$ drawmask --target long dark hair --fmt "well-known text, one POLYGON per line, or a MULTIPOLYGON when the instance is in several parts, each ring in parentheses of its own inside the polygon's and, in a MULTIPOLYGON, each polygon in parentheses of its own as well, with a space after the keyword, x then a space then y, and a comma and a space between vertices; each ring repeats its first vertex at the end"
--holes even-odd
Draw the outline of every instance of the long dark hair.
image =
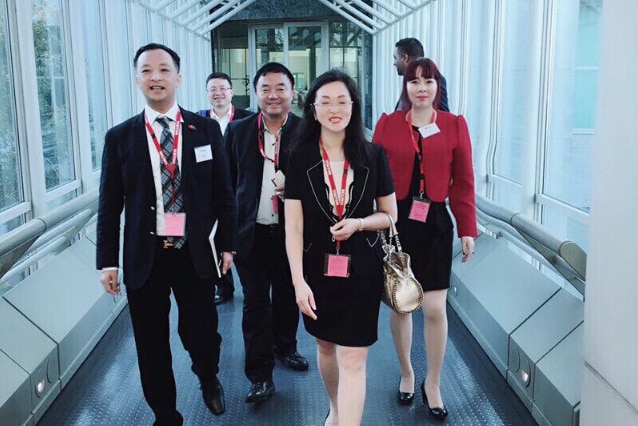
POLYGON ((401 104, 403 105, 403 109, 410 109, 412 105, 407 92, 407 83, 417 78, 419 68, 421 71, 421 76, 427 79, 432 78, 437 82, 437 92, 433 101, 433 108, 438 110, 441 96, 441 75, 439 70, 435 63, 430 58, 418 58, 408 65, 405 72, 403 82, 403 87, 401 95, 401 104))
POLYGON ((362 117, 361 98, 356 83, 352 77, 338 69, 332 69, 316 77, 312 83, 306 97, 301 124, 297 128, 291 149, 293 151, 301 145, 310 144, 318 144, 321 133, 321 125, 315 118, 314 104, 316 100, 317 91, 324 85, 335 82, 342 82, 346 87, 353 102, 350 121, 345 129, 344 152, 345 156, 354 168, 363 165, 367 159, 367 143, 364 132, 364 126, 362 117))

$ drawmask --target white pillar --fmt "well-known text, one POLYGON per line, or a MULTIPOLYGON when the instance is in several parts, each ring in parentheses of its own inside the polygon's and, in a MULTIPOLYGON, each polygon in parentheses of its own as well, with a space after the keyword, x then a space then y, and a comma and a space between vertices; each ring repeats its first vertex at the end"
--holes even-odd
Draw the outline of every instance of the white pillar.
POLYGON ((598 91, 596 132, 593 150, 592 196, 589 238, 588 273, 585 306, 584 363, 581 402, 581 425, 638 425, 638 100, 638 86, 636 79, 638 60, 638 1, 604 0, 602 16, 602 39, 598 91))

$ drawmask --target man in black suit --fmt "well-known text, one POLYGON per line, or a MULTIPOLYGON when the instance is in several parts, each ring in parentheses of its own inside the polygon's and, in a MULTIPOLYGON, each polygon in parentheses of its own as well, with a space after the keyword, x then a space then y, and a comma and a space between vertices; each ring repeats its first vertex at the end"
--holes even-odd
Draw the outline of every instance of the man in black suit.
POLYGON ((252 82, 261 112, 256 115, 230 123, 225 136, 226 147, 229 153, 231 173, 238 209, 239 226, 236 265, 243 289, 244 301, 242 326, 245 346, 245 374, 252 383, 246 398, 246 403, 255 403, 267 400, 275 391, 272 374, 276 357, 292 369, 301 371, 309 369, 307 360, 297 352, 296 334, 298 326, 299 314, 285 251, 283 204, 280 197, 283 193, 283 184, 290 140, 300 119, 289 111, 294 94, 294 78, 286 67, 278 63, 268 63, 259 69, 252 82))
MULTIPOLYGON (((393 54, 394 64, 397 70, 397 74, 400 76, 404 76, 407 66, 413 61, 418 58, 424 57, 424 50, 423 46, 419 40, 415 38, 404 38, 395 43, 395 50, 393 54)), ((444 111, 449 112, 446 81, 442 74, 439 89, 440 87, 441 95, 437 109, 444 111)), ((404 108, 400 98, 395 107, 395 111, 404 108)))
MULTIPOLYGON (((199 115, 211 118, 219 123, 223 135, 227 127, 230 122, 253 115, 254 113, 250 111, 242 109, 238 109, 231 103, 234 95, 231 78, 228 74, 221 72, 213 72, 207 77, 206 84, 206 88, 211 108, 198 111, 199 115)), ((223 275, 217 283, 215 295, 215 304, 221 304, 233 298, 234 290, 234 282, 232 272, 223 275)))
POLYGON ((176 392, 169 338, 170 295, 172 290, 179 310, 179 335, 191 358, 199 378, 205 403, 213 414, 218 415, 225 411, 223 387, 217 378, 221 339, 211 283, 215 269, 209 236, 215 221, 219 221, 217 241, 222 254, 222 268, 225 273, 232 266, 237 220, 227 158, 218 124, 178 107, 174 95, 181 82, 179 55, 164 45, 152 43, 141 47, 135 54, 136 83, 146 99, 146 106, 143 112, 112 128, 106 134, 102 164, 97 229, 97 268, 102 271, 101 282, 108 294, 119 294, 118 270, 121 211, 125 210, 123 278, 126 287, 144 395, 156 418, 155 425, 182 425, 183 419, 176 406, 176 392))

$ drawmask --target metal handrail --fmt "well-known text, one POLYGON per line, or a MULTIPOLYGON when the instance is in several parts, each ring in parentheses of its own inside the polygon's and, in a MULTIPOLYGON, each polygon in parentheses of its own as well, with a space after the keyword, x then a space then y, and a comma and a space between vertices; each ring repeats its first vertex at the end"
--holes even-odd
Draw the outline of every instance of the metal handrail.
POLYGON ((577 289, 583 296, 585 291, 587 254, 577 243, 570 241, 561 241, 539 224, 531 220, 520 213, 514 213, 480 195, 476 195, 476 208, 485 225, 489 227, 490 219, 499 222, 496 226, 504 230, 518 240, 526 243, 545 259, 550 265, 577 289))
POLYGON ((84 226, 97 211, 98 190, 94 189, 70 201, 46 214, 32 220, 0 237, 0 279, 2 279, 12 267, 28 254, 58 237, 61 232, 50 232, 43 236, 45 232, 60 224, 67 222, 71 223, 71 228, 84 226))

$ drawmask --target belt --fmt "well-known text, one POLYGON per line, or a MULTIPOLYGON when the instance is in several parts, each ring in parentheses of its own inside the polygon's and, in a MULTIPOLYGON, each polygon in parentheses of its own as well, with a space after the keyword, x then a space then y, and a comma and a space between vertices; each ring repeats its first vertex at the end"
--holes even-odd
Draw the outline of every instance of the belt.
POLYGON ((264 224, 256 223, 256 228, 260 228, 263 232, 274 233, 272 234, 277 233, 279 232, 281 228, 279 224, 264 224))
POLYGON ((169 242, 168 237, 161 236, 157 238, 157 243, 160 249, 176 249, 173 243, 169 242))

